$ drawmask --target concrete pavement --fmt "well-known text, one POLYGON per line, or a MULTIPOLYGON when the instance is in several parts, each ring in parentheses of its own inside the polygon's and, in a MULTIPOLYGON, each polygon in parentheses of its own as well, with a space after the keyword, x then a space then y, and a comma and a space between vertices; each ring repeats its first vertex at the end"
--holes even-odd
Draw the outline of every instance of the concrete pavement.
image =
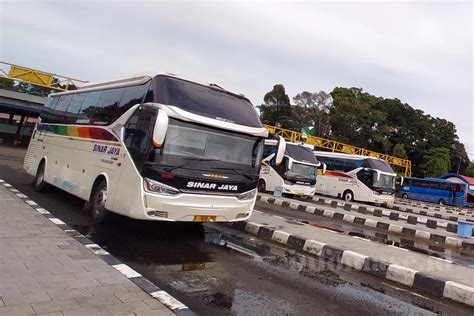
POLYGON ((113 257, 97 245, 92 244, 88 240, 4 182, 0 181, 0 315, 171 315, 189 312, 186 307, 159 289, 139 274, 113 257))

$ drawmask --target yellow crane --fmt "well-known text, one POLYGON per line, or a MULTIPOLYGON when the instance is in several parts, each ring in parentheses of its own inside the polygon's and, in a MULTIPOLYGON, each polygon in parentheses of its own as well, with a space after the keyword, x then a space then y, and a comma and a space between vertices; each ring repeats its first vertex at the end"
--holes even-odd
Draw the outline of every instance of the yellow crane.
POLYGON ((282 136, 285 140, 293 142, 301 142, 321 148, 327 149, 333 152, 335 152, 373 157, 381 159, 392 165, 404 168, 404 177, 411 177, 412 173, 410 160, 400 158, 376 152, 362 148, 346 144, 336 141, 313 136, 308 136, 305 140, 302 133, 268 125, 264 125, 271 134, 282 136))

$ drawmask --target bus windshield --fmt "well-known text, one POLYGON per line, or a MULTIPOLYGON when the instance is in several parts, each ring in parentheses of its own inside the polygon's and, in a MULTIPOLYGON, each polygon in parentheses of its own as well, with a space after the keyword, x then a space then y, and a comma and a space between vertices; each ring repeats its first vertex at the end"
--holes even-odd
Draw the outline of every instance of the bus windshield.
POLYGON ((254 127, 262 127, 259 117, 254 107, 245 97, 233 94, 225 90, 202 85, 188 81, 176 78, 161 75, 154 78, 156 92, 156 102, 163 104, 175 106, 184 110, 200 115, 227 122, 254 127))
POLYGON ((293 162, 292 166, 290 170, 288 170, 288 176, 293 178, 315 180, 316 178, 316 166, 309 165, 293 162))
POLYGON ((231 134, 214 131, 209 129, 172 119, 171 118, 165 141, 162 153, 163 157, 168 156, 177 156, 181 157, 220 161, 242 165, 253 168, 258 168, 261 159, 263 142, 256 137, 251 137, 231 134))
POLYGON ((379 177, 375 171, 373 175, 374 179, 373 181, 373 185, 375 188, 386 189, 391 190, 395 188, 395 176, 391 175, 382 174, 381 173, 379 177))

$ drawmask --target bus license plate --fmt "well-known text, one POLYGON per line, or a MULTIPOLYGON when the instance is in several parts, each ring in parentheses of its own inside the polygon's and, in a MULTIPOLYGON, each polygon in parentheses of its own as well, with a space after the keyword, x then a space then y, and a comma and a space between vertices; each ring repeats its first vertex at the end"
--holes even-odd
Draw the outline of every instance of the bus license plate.
POLYGON ((297 193, 298 196, 303 197, 304 195, 304 193, 300 192, 302 193, 297 193))
POLYGON ((216 216, 206 216, 196 215, 198 216, 194 216, 194 222, 212 222, 216 221, 216 216))

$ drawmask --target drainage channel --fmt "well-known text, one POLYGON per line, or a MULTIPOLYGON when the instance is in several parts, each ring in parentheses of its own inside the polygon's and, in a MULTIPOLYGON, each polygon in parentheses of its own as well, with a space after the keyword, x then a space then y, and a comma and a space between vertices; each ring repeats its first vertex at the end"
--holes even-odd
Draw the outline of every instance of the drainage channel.
POLYGON ((254 238, 224 225, 175 225, 139 222, 118 218, 112 223, 99 226, 75 226, 78 230, 160 287, 167 291, 199 314, 240 315, 281 315, 314 315, 316 310, 320 314, 374 315, 387 314, 415 314, 428 315, 441 312, 465 312, 465 308, 451 303, 447 304, 428 297, 414 295, 406 289, 398 288, 374 277, 342 268, 254 238))

